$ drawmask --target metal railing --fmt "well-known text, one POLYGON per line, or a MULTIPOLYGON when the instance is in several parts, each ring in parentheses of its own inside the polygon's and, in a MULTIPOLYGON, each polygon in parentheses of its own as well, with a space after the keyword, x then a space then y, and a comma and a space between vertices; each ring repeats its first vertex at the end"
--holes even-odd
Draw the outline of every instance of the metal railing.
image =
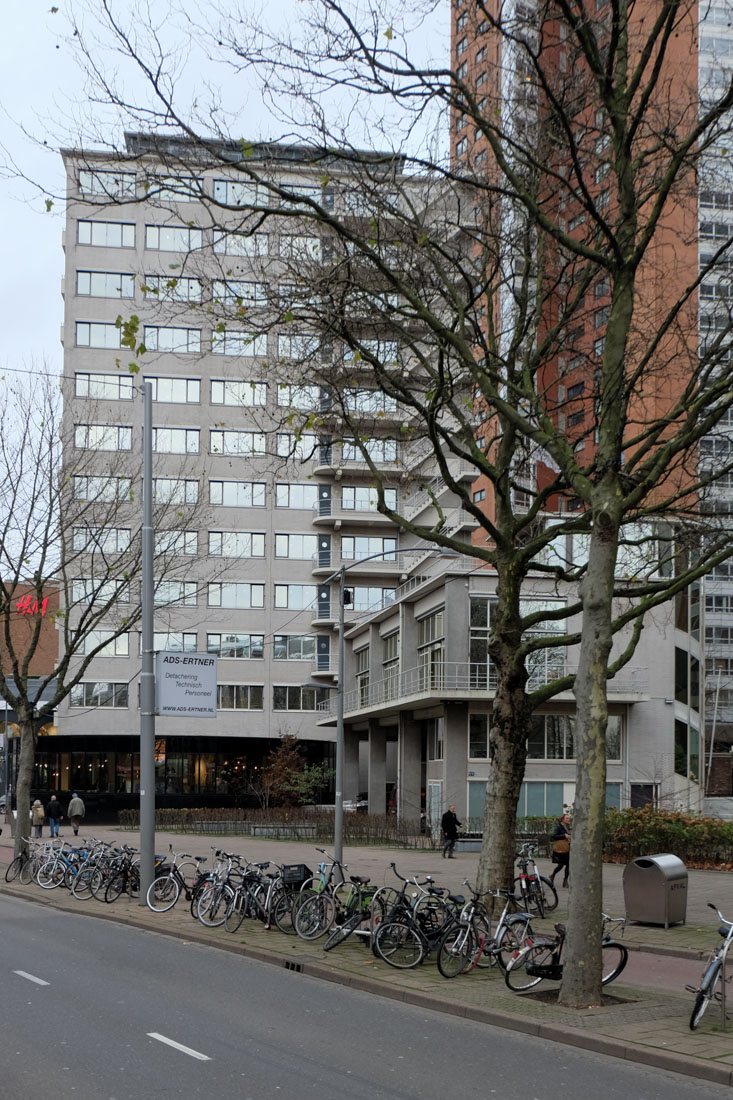
MULTIPOLYGON (((496 670, 492 664, 464 662, 447 662, 438 665, 418 666, 383 679, 370 682, 367 689, 355 689, 344 694, 344 711, 349 712, 386 704, 418 695, 440 696, 458 692, 478 691, 491 692, 496 690, 498 682, 496 670)), ((608 681, 609 694, 640 694, 648 688, 648 669, 639 667, 626 669, 623 676, 608 681)), ((530 691, 562 677, 575 674, 577 667, 559 663, 553 659, 531 670, 528 685, 530 691)), ((322 717, 336 715, 337 700, 334 696, 319 704, 318 711, 322 717)))

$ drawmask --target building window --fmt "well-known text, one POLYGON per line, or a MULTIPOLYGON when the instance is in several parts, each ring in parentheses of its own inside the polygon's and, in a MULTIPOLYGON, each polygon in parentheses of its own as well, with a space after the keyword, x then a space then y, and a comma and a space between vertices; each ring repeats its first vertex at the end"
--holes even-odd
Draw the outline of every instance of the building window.
POLYGON ((145 230, 145 247, 149 250, 189 253, 202 248, 203 238, 201 229, 182 226, 170 226, 146 225, 145 230))
POLYGON ((77 224, 77 240, 79 245, 88 245, 96 247, 121 248, 135 248, 135 225, 126 223, 79 220, 77 224))
POLYGON ((380 463, 394 463, 397 459, 397 443, 395 439, 383 438, 371 439, 358 443, 354 440, 344 438, 342 445, 342 457, 345 462, 365 462, 364 451, 373 462, 380 463))
POLYGON ((170 529, 172 530, 155 532, 154 549, 155 554, 176 556, 181 555, 192 556, 198 553, 198 531, 170 529))
MULTIPOLYGON (((527 745, 527 759, 558 760, 575 760, 575 716, 560 714, 548 714, 532 716, 532 730, 527 745)), ((617 715, 609 715, 606 734, 606 751, 608 760, 617 762, 621 760, 621 717, 617 715)))
POLYGON ((517 811, 517 818, 532 817, 559 817, 564 811, 563 801, 564 791, 564 786, 562 782, 526 782, 521 785, 517 811))
POLYGON ((72 547, 74 551, 104 554, 109 553, 122 553, 130 549, 131 533, 130 529, 124 528, 100 527, 73 527, 72 532, 72 547))
POLYGON ((242 431, 232 431, 210 430, 210 453, 224 455, 250 455, 261 456, 265 455, 265 433, 242 431))
POLYGON ((171 605, 190 606, 197 606, 197 582, 159 581, 155 587, 154 606, 167 606, 171 605))
POLYGON ((148 351, 184 353, 198 353, 201 349, 201 330, 196 328, 188 328, 168 326, 146 326, 144 328, 144 342, 148 351))
POLYGON ((474 492, 472 497, 474 503, 479 503, 485 500, 485 489, 481 489, 474 492))
POLYGON ((216 556, 239 558, 264 557, 265 551, 265 533, 234 531, 209 531, 208 548, 209 555, 216 556))
POLYGON ((158 301, 178 302, 182 301, 201 302, 202 291, 200 279, 195 278, 148 274, 144 276, 143 291, 146 296, 158 301))
POLYGON ((265 406, 267 387, 265 382, 211 380, 211 403, 232 406, 246 407, 265 406))
POLYGON ((397 412, 397 403, 396 399, 377 390, 359 389, 361 390, 345 390, 343 394, 344 406, 349 412, 361 414, 367 416, 379 416, 384 414, 397 412))
POLYGON ((455 154, 458 158, 462 156, 466 153, 467 147, 467 140, 464 136, 456 143, 455 150, 455 154))
POLYGON ((262 685, 217 684, 217 710, 263 710, 263 698, 264 690, 262 685))
POLYGON ((99 170, 80 170, 79 175, 79 189, 83 195, 101 196, 117 200, 125 198, 134 198, 136 189, 136 173, 99 170))
POLYGON ((273 711, 315 711, 319 705, 328 700, 328 689, 319 687, 301 686, 273 686, 273 711))
POLYGON ((276 392, 277 396, 277 406, 285 408, 293 408, 303 411, 317 411, 321 406, 321 387, 314 385, 307 385, 297 386, 282 383, 277 386, 276 392))
POLYGON ((442 760, 444 756, 444 752, 442 732, 442 721, 438 718, 433 718, 426 721, 427 758, 431 761, 437 761, 442 760))
POLYGON ((594 327, 597 328, 604 326, 608 323, 609 315, 609 307, 603 307, 594 312, 594 327))
POLYGON ((132 482, 130 478, 87 475, 74 475, 74 498, 78 500, 89 501, 108 502, 130 500, 132 493, 132 482))
POLYGON ((267 284, 246 280, 213 280, 212 289, 212 295, 215 302, 233 306, 242 307, 263 306, 267 304, 267 284))
POLYGON ((77 652, 81 656, 86 656, 92 653, 101 645, 103 646, 96 655, 102 657, 127 657, 129 653, 129 635, 125 633, 114 636, 112 630, 91 630, 82 637, 77 652))
POLYGON ((224 659, 246 659, 250 660, 263 659, 264 655, 264 635, 260 634, 228 633, 208 633, 207 638, 207 652, 215 654, 224 659))
POLYGON ((121 346, 122 328, 114 324, 76 322, 76 346, 100 349, 114 349, 119 350, 121 346))
POLYGON ((90 681, 84 681, 73 686, 70 693, 70 707, 97 708, 128 708, 128 684, 124 682, 90 681))
POLYGON ((374 586, 357 586, 351 589, 353 602, 352 609, 357 612, 375 610, 389 605, 394 602, 395 588, 382 588, 374 586))
POLYGON ((383 561, 396 561, 397 540, 393 538, 384 538, 361 536, 344 536, 341 540, 341 555, 343 560, 360 560, 375 555, 381 555, 383 561))
POLYGON ((129 375, 118 375, 94 373, 75 373, 75 397, 99 400, 131 400, 134 395, 133 378, 129 375))
POLYGON ((216 254, 250 257, 263 257, 268 255, 269 249, 269 238, 267 233, 255 233, 249 234, 233 232, 215 231, 213 247, 216 254))
POLYGON ((288 458, 299 462, 307 461, 313 458, 318 447, 319 437, 311 433, 304 433, 298 436, 291 433, 276 433, 276 452, 279 457, 288 458))
MULTIPOLYGON (((379 495, 377 489, 360 486, 349 486, 343 485, 342 490, 341 501, 343 510, 350 510, 376 512, 378 508, 379 495)), ((384 489, 384 497, 386 508, 395 509, 397 505, 397 489, 384 489)))
POLYGON ((303 661, 314 661, 316 656, 316 639, 314 635, 295 635, 275 634, 274 639, 274 647, 273 656, 274 660, 303 661))
POLYGON ((370 678, 369 661, 369 645, 359 650, 354 652, 356 690, 358 691, 359 706, 367 706, 369 702, 369 682, 370 678))
MULTIPOLYGON (((154 632, 153 647, 155 652, 197 652, 197 634, 193 632, 154 632)), ((142 638, 140 634, 140 652, 142 652, 142 638)))
POLYGON ((390 699, 396 698, 399 692, 399 663, 400 657, 399 650, 400 632, 396 631, 382 639, 382 670, 385 698, 390 699))
POLYGON ((313 509, 318 501, 318 487, 313 485, 302 485, 295 483, 275 483, 276 507, 281 508, 289 508, 301 510, 313 509))
POLYGON ((456 48, 456 56, 459 57, 463 55, 466 51, 468 43, 467 36, 463 36, 457 43, 456 48))
POLYGON ((280 254, 281 258, 303 262, 312 261, 321 262, 322 252, 320 238, 311 236, 289 235, 281 234, 280 239, 280 254))
POLYGON ((198 503, 199 484, 197 480, 189 479, 154 478, 153 483, 153 499, 158 503, 185 505, 192 505, 198 503))
POLYGON ((90 425, 77 425, 74 430, 74 442, 76 448, 103 451, 129 451, 132 447, 132 429, 128 427, 109 425, 92 424, 90 425))
POLYGON ((300 560, 311 560, 317 552, 318 536, 301 534, 275 534, 275 557, 280 558, 288 558, 300 560))
POLYGON ((162 454, 199 454, 199 429, 170 428, 153 428, 153 451, 162 454))
POLYGON ((267 355, 267 339, 265 335, 233 330, 212 331, 212 353, 239 357, 244 356, 250 356, 267 355))
POLYGON ((265 507, 266 497, 265 483, 240 482, 236 481, 209 481, 209 503, 212 505, 228 507, 265 507))
POLYGON ((134 276, 129 274, 85 271, 77 271, 76 284, 76 295, 109 298, 118 298, 133 299, 135 295, 134 276))
POLYGON ((257 185, 250 182, 231 180, 214 180, 213 193, 215 202, 234 207, 243 207, 257 205, 259 196, 257 185))
POLYGON ((569 428, 578 426, 583 424, 585 417, 585 411, 581 411, 576 413, 570 414, 567 418, 567 424, 569 428))
POLYGON ((316 585, 290 584, 274 584, 274 606, 278 609, 303 610, 314 608, 317 596, 316 585))
POLYGON ((278 340, 278 356, 283 359, 309 360, 317 356, 323 359, 323 354, 319 355, 319 341, 316 336, 308 335, 279 335, 278 340))
POLYGON ((235 609, 264 608, 264 584, 237 582, 214 582, 208 584, 208 606, 235 609))
POLYGON ((88 577, 73 578, 71 591, 73 603, 108 603, 112 601, 119 603, 129 603, 130 599, 129 584, 125 581, 111 579, 99 580, 88 577))
POLYGON ((441 608, 418 621, 418 664, 421 688, 426 689, 440 687, 443 682, 445 655, 444 632, 444 609, 441 608))
POLYGON ((585 388, 585 382, 583 381, 570 386, 567 391, 567 400, 573 400, 580 397, 583 393, 585 388))
POLYGON ((489 760, 489 714, 470 714, 469 719, 469 746, 468 753, 469 759, 489 760))

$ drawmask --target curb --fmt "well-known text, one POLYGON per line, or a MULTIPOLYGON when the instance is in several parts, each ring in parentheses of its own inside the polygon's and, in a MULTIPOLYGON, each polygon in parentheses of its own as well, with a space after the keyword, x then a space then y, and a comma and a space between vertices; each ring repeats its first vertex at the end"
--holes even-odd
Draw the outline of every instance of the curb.
MULTIPOLYGON (((352 976, 323 966, 311 956, 305 956, 296 961, 284 958, 269 949, 224 940, 214 943, 211 938, 194 929, 185 933, 170 927, 152 928, 149 922, 101 909, 97 911, 79 910, 79 914, 225 952, 266 964, 280 967, 312 978, 421 1008, 528 1035, 580 1049, 726 1086, 733 1086, 733 1068, 690 1060, 681 1055, 659 1050, 631 1047, 622 1041, 576 1028, 561 1027, 515 1013, 448 1002, 428 993, 395 988, 367 977, 352 976)), ((55 905, 51 896, 31 897, 4 884, 0 888, 0 894, 22 901, 43 905, 61 912, 74 912, 64 907, 55 905)), ((674 957, 703 957, 697 952, 681 949, 674 957)), ((672 954, 659 950, 656 954, 672 954)))

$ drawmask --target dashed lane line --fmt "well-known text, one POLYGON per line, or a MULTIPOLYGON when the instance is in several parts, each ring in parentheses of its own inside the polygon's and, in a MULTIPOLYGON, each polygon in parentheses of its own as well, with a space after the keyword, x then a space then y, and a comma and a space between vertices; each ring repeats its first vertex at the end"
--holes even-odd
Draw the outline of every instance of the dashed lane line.
POLYGON ((152 1038, 169 1046, 196 1059, 204 1061, 211 1060, 209 1056, 177 1042, 159 1033, 152 1032, 147 1033, 148 1037, 152 1038))
POLYGON ((21 970, 16 970, 12 972, 40 986, 49 986, 50 983, 31 974, 21 970))

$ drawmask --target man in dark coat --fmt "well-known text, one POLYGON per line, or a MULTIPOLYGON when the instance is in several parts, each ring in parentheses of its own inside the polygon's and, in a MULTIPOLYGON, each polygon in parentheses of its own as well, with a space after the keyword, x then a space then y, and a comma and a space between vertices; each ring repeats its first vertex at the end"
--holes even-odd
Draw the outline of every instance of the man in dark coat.
POLYGON ((454 805, 450 805, 447 811, 443 814, 441 822, 444 844, 442 854, 444 858, 455 858, 453 852, 458 834, 458 829, 461 825, 457 818, 454 805))
POLYGON ((52 838, 59 835, 59 824, 63 814, 63 809, 61 804, 58 800, 57 796, 54 792, 46 808, 46 817, 48 818, 50 829, 50 834, 52 838))

